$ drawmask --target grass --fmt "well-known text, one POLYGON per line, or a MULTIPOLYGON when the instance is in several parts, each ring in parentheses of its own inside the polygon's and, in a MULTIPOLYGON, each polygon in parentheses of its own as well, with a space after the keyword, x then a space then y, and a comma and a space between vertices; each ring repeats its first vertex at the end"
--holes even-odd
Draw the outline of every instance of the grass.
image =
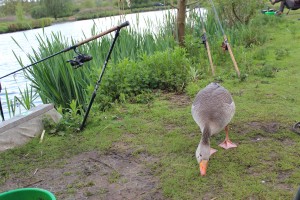
MULTIPOLYGON (((284 16, 287 20, 271 26, 266 26, 268 41, 262 46, 254 46, 243 51, 244 57, 239 54, 237 62, 241 63, 241 72, 249 74, 243 82, 235 78, 227 71, 234 71, 230 64, 217 68, 217 78, 223 81, 222 85, 231 91, 236 104, 236 113, 230 127, 231 140, 239 144, 238 148, 226 151, 216 146, 224 137, 224 132, 212 138, 211 142, 213 147, 218 149, 217 153, 211 157, 207 177, 200 177, 194 153, 200 139, 199 130, 190 113, 190 106, 193 98, 198 90, 216 78, 210 77, 202 77, 197 81, 190 83, 185 92, 192 98, 182 105, 172 99, 175 94, 168 94, 158 93, 156 98, 148 104, 115 104, 112 109, 100 113, 95 105, 91 110, 86 129, 81 133, 77 133, 70 130, 63 137, 47 135, 43 144, 38 144, 38 139, 34 139, 24 146, 1 153, 0 166, 0 186, 10 177, 29 177, 35 168, 57 167, 60 160, 66 159, 82 152, 94 150, 103 153, 108 152, 115 142, 123 142, 130 146, 136 156, 144 152, 160 160, 149 166, 160 179, 161 188, 165 197, 172 199, 278 199, 293 199, 299 184, 300 172, 299 165, 300 137, 289 129, 295 122, 300 120, 300 115, 298 107, 300 98, 299 90, 300 80, 298 48, 294 46, 300 42, 297 15, 284 16), (276 59, 276 52, 283 50, 288 53, 280 59, 276 59), (265 52, 263 60, 260 56, 251 57, 260 51, 265 52), (251 61, 251 66, 246 65, 247 60, 251 61)), ((119 174, 111 174, 111 182, 118 180, 119 174)), ((70 193, 75 192, 73 187, 68 189, 70 193)))

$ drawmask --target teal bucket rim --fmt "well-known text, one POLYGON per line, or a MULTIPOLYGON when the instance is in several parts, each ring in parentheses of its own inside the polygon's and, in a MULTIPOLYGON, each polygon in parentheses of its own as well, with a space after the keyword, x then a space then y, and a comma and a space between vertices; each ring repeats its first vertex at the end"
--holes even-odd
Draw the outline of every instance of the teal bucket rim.
POLYGON ((16 188, 18 189, 14 189, 6 191, 7 192, 0 193, 0 197, 5 197, 5 195, 7 195, 18 192, 25 191, 25 192, 28 191, 37 191, 45 193, 52 199, 50 200, 56 200, 56 196, 55 198, 54 194, 47 190, 40 188, 16 188))

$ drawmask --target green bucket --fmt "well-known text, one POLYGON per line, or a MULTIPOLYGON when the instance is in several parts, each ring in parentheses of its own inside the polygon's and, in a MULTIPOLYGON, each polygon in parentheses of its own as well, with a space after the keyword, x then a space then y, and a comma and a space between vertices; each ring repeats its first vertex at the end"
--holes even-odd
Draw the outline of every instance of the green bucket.
POLYGON ((0 193, 0 200, 56 200, 55 196, 50 192, 46 190, 38 188, 22 188, 18 189, 12 190, 2 193, 0 193))

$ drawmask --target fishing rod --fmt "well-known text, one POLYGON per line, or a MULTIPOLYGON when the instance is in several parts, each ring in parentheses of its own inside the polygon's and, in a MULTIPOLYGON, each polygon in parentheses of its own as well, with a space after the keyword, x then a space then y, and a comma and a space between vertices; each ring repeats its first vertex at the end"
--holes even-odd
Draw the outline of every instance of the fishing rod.
POLYGON ((114 31, 119 30, 124 27, 129 25, 129 22, 127 21, 117 26, 113 27, 107 30, 96 35, 86 39, 72 46, 66 48, 60 51, 42 59, 31 64, 23 67, 22 68, 5 75, 1 77, 0 78, 1 79, 14 74, 20 71, 25 70, 30 67, 37 64, 42 62, 48 59, 58 55, 65 52, 72 50, 74 50, 77 55, 74 60, 69 60, 70 64, 75 68, 82 66, 83 63, 88 61, 92 59, 92 57, 87 55, 81 54, 76 51, 76 48, 84 44, 103 36, 108 34, 114 31))
MULTIPOLYGON (((92 94, 92 96, 87 109, 83 120, 81 125, 79 129, 80 131, 83 130, 86 121, 88 116, 93 103, 96 96, 96 94, 100 84, 105 71, 108 61, 109 60, 113 49, 116 41, 119 35, 120 29, 122 28, 118 28, 115 33, 115 36, 112 42, 108 53, 103 65, 101 73, 97 82, 96 83, 94 90, 92 94)), ((129 23, 126 24, 129 25, 129 23)))

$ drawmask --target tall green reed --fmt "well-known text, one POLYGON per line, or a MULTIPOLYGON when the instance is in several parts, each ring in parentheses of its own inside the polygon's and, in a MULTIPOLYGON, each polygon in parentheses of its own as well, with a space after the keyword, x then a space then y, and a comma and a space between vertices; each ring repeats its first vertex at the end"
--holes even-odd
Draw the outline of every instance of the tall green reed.
POLYGON ((27 84, 26 83, 26 87, 22 91, 19 86, 19 90, 20 96, 13 96, 13 98, 11 99, 9 98, 9 94, 6 87, 5 90, 6 102, 7 108, 10 118, 14 117, 17 114, 21 114, 22 110, 21 106, 23 109, 28 110, 35 106, 34 103, 34 101, 38 98, 37 93, 31 86, 29 88, 27 84), (19 108, 19 112, 17 112, 17 108, 19 108))
POLYGON ((5 88, 6 101, 9 114, 9 115, 11 119, 14 115, 15 117, 17 103, 16 100, 15 96, 13 99, 11 99, 9 98, 7 89, 5 88))
MULTIPOLYGON (((111 35, 107 35, 98 40, 94 40, 85 45, 80 46, 78 49, 79 52, 86 53, 93 56, 94 59, 81 68, 74 70, 66 61, 71 59, 74 55, 74 52, 67 52, 54 57, 36 65, 25 71, 25 76, 31 81, 33 86, 37 91, 43 103, 54 103, 57 107, 61 106, 66 109, 70 107, 71 102, 75 100, 78 105, 87 105, 91 93, 99 75, 111 43, 112 39, 111 35)), ((158 33, 154 34, 150 28, 153 25, 147 22, 149 28, 141 33, 130 27, 121 30, 120 35, 112 52, 111 59, 111 63, 116 63, 125 58, 132 60, 139 60, 142 55, 150 55, 157 51, 162 51, 175 46, 175 42, 171 33, 167 33, 173 28, 166 28, 162 27, 158 33)), ((43 35, 37 35, 36 38, 39 44, 38 49, 32 49, 33 54, 27 56, 32 63, 58 52, 75 43, 74 39, 68 39, 62 36, 61 33, 52 33, 50 37, 43 35)), ((92 35, 96 35, 96 25, 91 30, 92 35)), ((22 67, 23 65, 21 59, 15 56, 22 67)))
POLYGON ((19 87, 19 92, 21 96, 19 97, 15 97, 18 102, 27 110, 32 109, 30 108, 35 107, 34 102, 38 97, 36 90, 35 91, 32 87, 28 88, 28 86, 26 83, 26 88, 22 91, 19 87))
MULTIPOLYGON (((88 65, 83 68, 79 70, 75 70, 66 62, 74 56, 72 51, 67 53, 56 56, 55 59, 49 59, 40 64, 35 66, 31 68, 25 72, 25 76, 32 82, 33 86, 37 91, 43 102, 44 103, 53 103, 58 106, 68 107, 70 102, 74 99, 79 103, 86 102, 86 90, 85 92, 86 85, 90 83, 90 75, 92 70, 90 66, 88 65)), ((36 37, 39 43, 39 51, 32 49, 33 55, 28 57, 31 62, 35 62, 55 53, 67 47, 69 42, 59 34, 52 34, 50 39, 47 36, 45 40, 40 34, 36 37)), ((19 60, 19 61, 21 65, 21 61, 19 60)))

